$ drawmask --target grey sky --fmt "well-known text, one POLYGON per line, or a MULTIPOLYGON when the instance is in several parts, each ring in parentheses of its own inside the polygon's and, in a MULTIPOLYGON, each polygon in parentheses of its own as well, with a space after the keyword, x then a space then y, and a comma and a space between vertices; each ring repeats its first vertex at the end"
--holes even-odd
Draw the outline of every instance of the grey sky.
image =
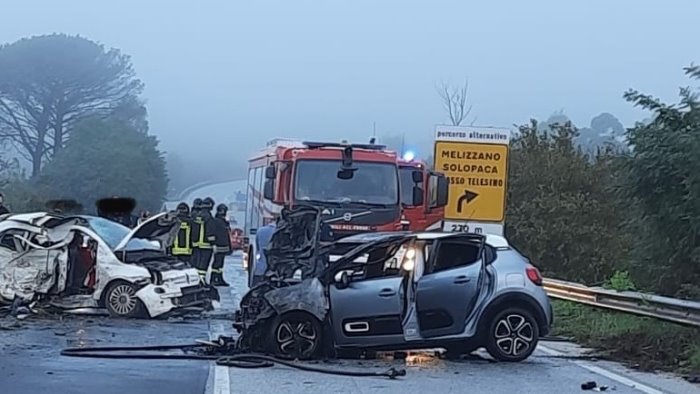
POLYGON ((435 124, 447 121, 434 87, 441 80, 460 82, 468 75, 477 124, 503 126, 525 122, 531 117, 544 118, 561 108, 578 124, 584 127, 598 112, 611 111, 627 125, 646 116, 621 99, 623 92, 631 87, 674 101, 678 86, 688 84, 680 68, 700 59, 696 38, 700 37, 700 1, 587 0, 475 1, 399 1, 357 0, 335 1, 124 1, 21 1, 0 5, 0 42, 10 42, 26 36, 55 32, 79 34, 130 54, 138 74, 145 83, 152 131, 160 137, 164 148, 183 153, 195 139, 204 138, 197 150, 207 147, 215 155, 241 160, 272 136, 339 139, 366 139, 375 121, 379 135, 406 133, 408 139, 428 145, 435 124))

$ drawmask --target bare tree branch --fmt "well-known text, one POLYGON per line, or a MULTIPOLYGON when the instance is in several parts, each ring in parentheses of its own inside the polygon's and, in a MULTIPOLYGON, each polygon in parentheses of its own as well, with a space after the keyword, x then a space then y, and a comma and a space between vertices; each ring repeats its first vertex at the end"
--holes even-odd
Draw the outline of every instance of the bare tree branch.
POLYGON ((468 105, 469 97, 468 87, 469 87, 468 81, 467 79, 462 87, 456 89, 443 81, 437 90, 445 108, 452 125, 458 126, 464 122, 472 112, 472 104, 468 105))

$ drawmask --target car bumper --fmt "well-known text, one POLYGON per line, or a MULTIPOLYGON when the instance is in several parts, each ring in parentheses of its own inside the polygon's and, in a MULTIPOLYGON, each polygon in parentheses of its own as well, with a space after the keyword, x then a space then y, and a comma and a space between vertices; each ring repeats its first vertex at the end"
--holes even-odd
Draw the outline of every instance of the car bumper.
POLYGON ((156 317, 180 308, 204 306, 212 300, 212 293, 210 288, 204 286, 198 285, 184 287, 172 288, 165 286, 160 286, 149 284, 138 291, 136 295, 142 302, 152 318, 156 317))

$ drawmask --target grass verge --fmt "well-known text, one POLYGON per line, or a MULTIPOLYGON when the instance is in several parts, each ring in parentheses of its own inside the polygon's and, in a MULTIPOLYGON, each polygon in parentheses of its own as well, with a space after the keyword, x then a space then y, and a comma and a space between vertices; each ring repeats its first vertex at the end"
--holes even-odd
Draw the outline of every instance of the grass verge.
POLYGON ((554 334, 573 338, 579 344, 596 349, 601 355, 614 360, 621 361, 643 370, 659 370, 692 374, 700 373, 700 329, 689 327, 645 317, 619 312, 605 310, 567 301, 553 300, 555 315, 554 334))

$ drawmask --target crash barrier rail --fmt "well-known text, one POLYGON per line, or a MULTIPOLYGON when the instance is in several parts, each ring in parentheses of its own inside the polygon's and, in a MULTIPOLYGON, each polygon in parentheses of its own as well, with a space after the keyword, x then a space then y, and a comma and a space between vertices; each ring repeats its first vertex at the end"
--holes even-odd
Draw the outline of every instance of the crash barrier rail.
POLYGON ((544 279, 543 286, 550 297, 635 314, 692 326, 700 327, 700 302, 689 301, 629 291, 620 292, 597 287, 589 287, 575 283, 552 279, 544 279))

